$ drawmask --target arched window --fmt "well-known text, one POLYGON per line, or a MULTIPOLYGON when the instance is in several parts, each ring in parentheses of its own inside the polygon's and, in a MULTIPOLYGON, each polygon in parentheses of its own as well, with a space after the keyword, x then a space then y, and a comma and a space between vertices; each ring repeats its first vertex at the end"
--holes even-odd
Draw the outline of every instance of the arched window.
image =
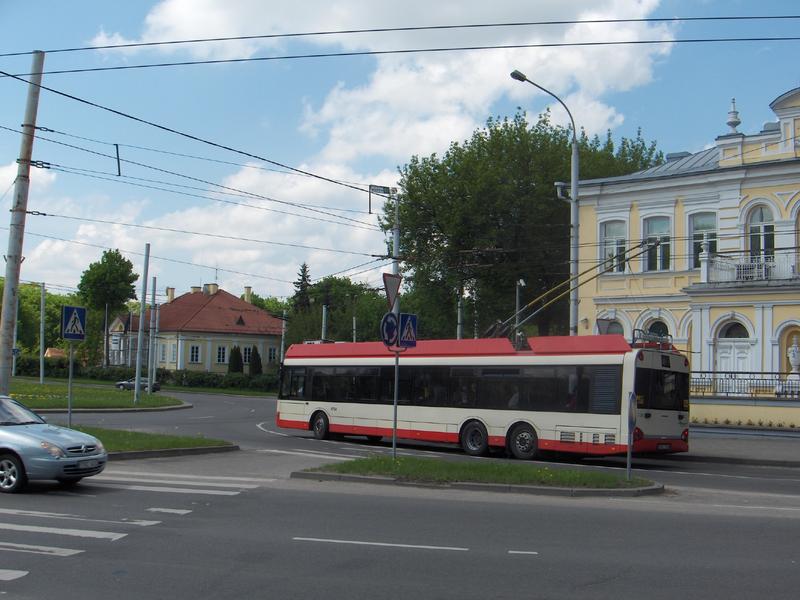
POLYGON ((719 337, 722 339, 739 339, 750 338, 747 330, 741 323, 733 322, 726 325, 721 331, 719 337))
POLYGON ((690 234, 692 238, 692 245, 691 268, 700 268, 700 256, 702 249, 704 243, 708 245, 707 251, 711 254, 717 253, 717 232, 716 217, 715 213, 699 213, 691 216, 689 222, 690 234))
POLYGON ((748 225, 748 234, 750 254, 751 258, 759 259, 772 258, 774 254, 775 243, 774 242, 774 226, 772 214, 767 207, 759 206, 754 209, 749 216, 748 225))
POLYGON ((653 217, 644 220, 645 243, 649 246, 645 254, 644 271, 670 270, 670 221, 668 217, 653 217))
POLYGON ((624 335, 624 329, 621 323, 617 321, 609 321, 606 331, 606 334, 615 334, 624 335))
POLYGON ((625 268, 625 255, 626 245, 625 241, 626 230, 624 221, 610 221, 601 224, 601 249, 602 251, 601 260, 606 261, 603 266, 604 272, 624 272, 625 268))
POLYGON ((649 333, 663 337, 669 335, 669 331, 667 325, 663 321, 657 320, 651 323, 648 327, 648 331, 649 333))

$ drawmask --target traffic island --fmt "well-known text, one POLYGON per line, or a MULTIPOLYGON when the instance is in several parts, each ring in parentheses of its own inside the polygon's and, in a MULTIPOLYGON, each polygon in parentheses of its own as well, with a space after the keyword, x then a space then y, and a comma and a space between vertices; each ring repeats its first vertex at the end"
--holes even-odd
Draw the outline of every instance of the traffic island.
POLYGON ((480 491, 550 495, 575 497, 596 496, 637 496, 662 493, 665 486, 648 480, 635 478, 629 481, 616 475, 603 472, 545 467, 531 465, 488 461, 484 462, 452 461, 406 457, 395 460, 386 456, 375 456, 292 473, 290 477, 298 479, 453 489, 480 491))

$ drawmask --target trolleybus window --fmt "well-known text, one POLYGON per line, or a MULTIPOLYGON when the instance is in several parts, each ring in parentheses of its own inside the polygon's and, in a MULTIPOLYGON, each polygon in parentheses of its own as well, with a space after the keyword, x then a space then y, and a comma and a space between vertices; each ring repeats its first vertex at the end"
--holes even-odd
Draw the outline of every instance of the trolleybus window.
POLYGON ((303 398, 305 390, 305 368, 289 368, 284 371, 282 375, 281 386, 281 398, 303 398))
POLYGON ((688 410, 689 388, 689 377, 688 373, 646 368, 637 368, 635 378, 634 389, 637 399, 637 407, 642 408, 660 410, 688 410))

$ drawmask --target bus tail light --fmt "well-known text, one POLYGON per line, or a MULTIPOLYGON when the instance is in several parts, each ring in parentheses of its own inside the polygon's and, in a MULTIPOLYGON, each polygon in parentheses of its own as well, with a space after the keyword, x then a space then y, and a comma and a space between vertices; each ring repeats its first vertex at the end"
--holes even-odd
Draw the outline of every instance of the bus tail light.
POLYGON ((684 358, 684 366, 689 367, 689 362, 688 358, 684 358))
POLYGON ((639 352, 637 355, 637 360, 642 361, 646 360, 645 359, 644 354, 643 352, 639 352))
POLYGON ((634 442, 642 440, 644 437, 643 431, 639 428, 635 426, 633 433, 633 440, 634 442))
POLYGON ((688 443, 689 431, 688 427, 687 429, 684 429, 681 435, 681 440, 684 442, 688 443))

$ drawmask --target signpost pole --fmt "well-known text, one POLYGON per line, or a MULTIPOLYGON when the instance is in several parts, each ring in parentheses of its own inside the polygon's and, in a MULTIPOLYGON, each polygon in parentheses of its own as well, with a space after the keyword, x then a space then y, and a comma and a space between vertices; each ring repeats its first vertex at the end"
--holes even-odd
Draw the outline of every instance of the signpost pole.
POLYGON ((73 356, 74 344, 71 340, 69 343, 69 356, 68 379, 68 393, 67 397, 68 415, 68 427, 72 428, 72 392, 73 370, 73 356))
POLYGON ((395 462, 397 459, 397 419, 398 409, 399 387, 399 358, 401 351, 399 348, 394 349, 395 357, 395 369, 394 388, 393 411, 392 449, 392 457, 395 462))

